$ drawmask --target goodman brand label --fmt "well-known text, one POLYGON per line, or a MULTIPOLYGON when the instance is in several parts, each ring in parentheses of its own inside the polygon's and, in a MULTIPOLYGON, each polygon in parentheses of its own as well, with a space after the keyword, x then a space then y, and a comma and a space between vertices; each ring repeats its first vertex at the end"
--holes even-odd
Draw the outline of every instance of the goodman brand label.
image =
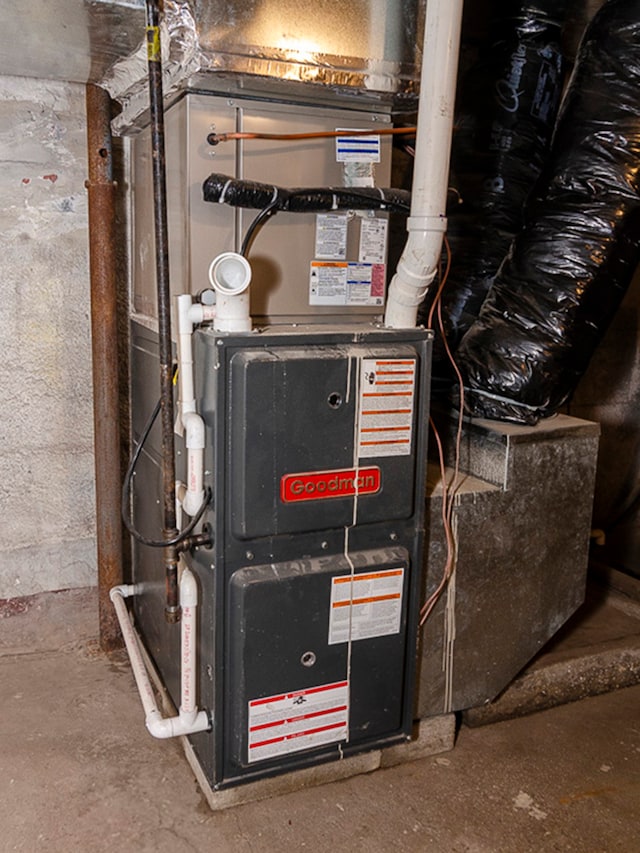
POLYGON ((284 503, 377 494, 381 488, 381 470, 376 466, 370 467, 289 474, 282 476, 280 493, 281 499, 284 503))

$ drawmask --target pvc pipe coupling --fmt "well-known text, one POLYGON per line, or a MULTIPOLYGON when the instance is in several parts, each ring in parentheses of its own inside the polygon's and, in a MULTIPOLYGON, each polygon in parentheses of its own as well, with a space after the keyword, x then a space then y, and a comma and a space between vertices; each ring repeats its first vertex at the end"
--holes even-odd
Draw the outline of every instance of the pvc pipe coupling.
POLYGON ((209 280, 217 295, 216 302, 216 315, 214 321, 214 329, 218 331, 237 332, 251 331, 251 320, 249 310, 249 298, 248 289, 252 275, 251 268, 245 257, 235 252, 227 252, 220 255, 211 262, 209 269, 209 280))

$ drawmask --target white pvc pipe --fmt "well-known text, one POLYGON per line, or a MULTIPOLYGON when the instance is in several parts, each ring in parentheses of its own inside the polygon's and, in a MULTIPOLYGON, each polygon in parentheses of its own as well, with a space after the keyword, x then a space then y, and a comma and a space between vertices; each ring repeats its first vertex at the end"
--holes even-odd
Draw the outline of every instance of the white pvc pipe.
POLYGON ((463 0, 428 0, 426 14, 412 193, 411 214, 407 223, 408 239, 390 285, 384 323, 391 328, 415 327, 418 308, 435 276, 440 258, 443 234, 446 230, 446 206, 453 121, 463 0))
POLYGON ((184 429, 187 454, 187 484, 186 493, 182 501, 182 509, 192 518, 201 507, 204 499, 204 462, 205 430, 204 421, 196 412, 193 372, 193 356, 192 337, 194 324, 215 318, 216 306, 205 306, 199 303, 193 304, 191 294, 184 294, 177 297, 178 332, 178 380, 179 390, 178 417, 176 428, 180 435, 184 429))
POLYGON ((190 411, 183 413, 182 417, 185 429, 185 443, 187 451, 187 487, 185 496, 182 502, 183 509, 192 518, 200 509, 204 500, 204 463, 205 427, 203 419, 194 412, 190 411))
POLYGON ((205 731, 210 728, 209 715, 204 711, 198 711, 195 702, 195 682, 196 662, 195 623, 197 604, 197 585, 194 577, 188 568, 184 568, 180 584, 181 604, 188 612, 186 629, 183 620, 181 643, 182 692, 179 716, 164 718, 160 713, 140 648, 138 638, 131 623, 124 599, 137 593, 134 585, 122 585, 110 589, 110 598, 114 605, 145 714, 145 725, 152 736, 163 739, 205 731))
POLYGON ((177 345, 179 369, 178 373, 179 407, 180 414, 189 411, 196 411, 193 376, 192 332, 194 324, 214 319, 216 312, 215 306, 205 306, 198 303, 193 304, 191 294, 183 294, 178 296, 176 302, 177 306, 178 332, 177 345))
POLYGON ((216 293, 216 316, 214 320, 214 329, 226 332, 250 332, 252 327, 251 321, 248 288, 251 281, 251 268, 246 258, 236 252, 226 252, 214 259, 209 268, 209 280, 216 293))
POLYGON ((178 716, 190 724, 194 724, 198 713, 196 702, 196 616, 198 600, 198 589, 194 575, 188 568, 184 568, 180 582, 180 603, 182 612, 181 623, 181 702, 178 716))

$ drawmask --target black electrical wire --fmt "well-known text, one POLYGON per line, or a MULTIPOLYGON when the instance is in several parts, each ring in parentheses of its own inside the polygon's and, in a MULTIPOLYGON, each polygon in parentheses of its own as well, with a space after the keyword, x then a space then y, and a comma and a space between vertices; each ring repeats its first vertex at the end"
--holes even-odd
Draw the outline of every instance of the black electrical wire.
POLYGON ((205 495, 201 506, 187 527, 177 535, 167 540, 156 540, 150 539, 140 534, 134 526, 129 516, 129 500, 131 481, 140 455, 161 409, 161 400, 159 400, 143 429, 138 443, 129 463, 125 476, 122 488, 121 511, 122 519, 128 532, 140 543, 151 547, 168 547, 177 545, 184 542, 191 534, 201 519, 211 498, 211 491, 208 486, 205 490, 205 495))
POLYGON ((274 199, 271 203, 264 207, 251 223, 246 233, 241 246, 240 254, 246 258, 254 238, 262 226, 273 216, 277 213, 278 202, 274 199))

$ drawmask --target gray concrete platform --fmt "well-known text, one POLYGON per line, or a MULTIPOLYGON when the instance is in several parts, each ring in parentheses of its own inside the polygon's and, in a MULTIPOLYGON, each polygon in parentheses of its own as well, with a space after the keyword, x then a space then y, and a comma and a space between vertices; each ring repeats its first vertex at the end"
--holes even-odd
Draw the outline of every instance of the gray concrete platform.
POLYGON ((463 726, 452 751, 349 779, 212 814, 177 743, 153 741, 144 728, 142 712, 128 664, 122 659, 108 659, 97 650, 92 590, 73 595, 73 627, 63 616, 64 595, 44 597, 23 612, 0 619, 0 827, 0 850, 55 853, 141 851, 164 853, 306 850, 386 852, 391 850, 448 853, 521 853, 545 850, 609 853, 636 853, 640 844, 640 685, 517 719, 473 729, 463 726))

